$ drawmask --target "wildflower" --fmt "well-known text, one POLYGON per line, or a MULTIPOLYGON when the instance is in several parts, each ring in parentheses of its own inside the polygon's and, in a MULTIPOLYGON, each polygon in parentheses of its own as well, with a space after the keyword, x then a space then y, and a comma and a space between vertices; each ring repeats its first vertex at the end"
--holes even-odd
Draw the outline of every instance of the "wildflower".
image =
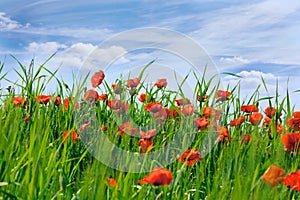
POLYGON ((34 100, 40 103, 41 104, 46 104, 51 100, 51 96, 49 95, 40 95, 38 96, 37 96, 33 99, 36 99, 34 100))
POLYGON ((225 126, 221 127, 219 126, 217 127, 217 131, 219 135, 219 136, 216 141, 217 142, 223 142, 221 141, 229 142, 230 140, 230 135, 227 127, 225 126))
POLYGON ((78 130, 80 132, 84 131, 87 127, 91 125, 91 122, 87 122, 89 123, 86 123, 81 126, 80 127, 78 130))
POLYGON ((147 132, 146 133, 142 131, 140 131, 140 135, 142 138, 143 139, 152 139, 156 134, 156 129, 152 129, 147 132))
POLYGON ((273 120, 268 117, 267 116, 264 120, 263 125, 265 126, 270 125, 270 124, 272 121, 273 120))
POLYGON ((158 112, 162 110, 162 104, 159 102, 152 102, 150 103, 149 103, 146 105, 144 109, 149 112, 154 112, 152 113, 158 112))
POLYGON ((177 109, 174 107, 170 108, 164 108, 165 112, 166 112, 169 119, 176 118, 180 116, 180 112, 182 112, 180 107, 177 107, 177 109))
POLYGON ((285 171, 279 167, 272 165, 266 170, 266 171, 262 177, 262 179, 263 181, 271 186, 275 186, 280 183, 283 182, 284 178, 284 175, 285 171))
POLYGON ((116 109, 113 109, 114 112, 118 114, 122 114, 128 110, 129 108, 129 104, 127 102, 123 103, 125 102, 121 102, 120 108, 116 109))
MULTIPOLYGON (((74 97, 70 98, 69 96, 68 98, 64 99, 64 104, 63 102, 64 106, 63 109, 68 110, 69 108, 70 100, 73 104, 74 102, 74 97)), ((79 104, 78 101, 75 105, 75 109, 78 109, 79 108, 79 104)))
POLYGON ((107 94, 101 94, 100 96, 99 94, 98 100, 101 101, 105 101, 107 98, 107 94))
POLYGON ((15 106, 19 106, 23 105, 25 107, 27 103, 27 102, 24 97, 14 97, 13 100, 12 100, 15 105, 15 106))
POLYGON ((117 84, 112 84, 112 88, 115 94, 120 94, 122 92, 121 88, 122 87, 117 84))
POLYGON ((294 129, 296 131, 300 131, 300 118, 290 118, 287 120, 288 126, 288 127, 294 129))
POLYGON ((228 91, 218 90, 217 93, 216 98, 218 103, 218 101, 222 101, 221 102, 228 100, 229 99, 229 95, 232 94, 228 91))
POLYGON ((293 172, 285 177, 284 181, 284 185, 290 187, 290 188, 299 192, 300 192, 300 170, 295 171, 297 172, 293 172))
POLYGON ((113 178, 108 178, 106 179, 110 186, 115 187, 117 186, 116 180, 113 178))
POLYGON ((167 79, 165 78, 164 78, 157 80, 157 82, 153 85, 156 86, 158 88, 164 88, 162 87, 166 88, 167 84, 167 79))
POLYGON ((290 151, 288 152, 295 150, 299 150, 300 148, 300 134, 298 133, 288 133, 284 134, 281 138, 281 142, 283 143, 284 147, 284 151, 290 151))
POLYGON ((66 142, 71 132, 72 142, 76 142, 76 141, 80 140, 80 136, 79 138, 77 134, 75 131, 68 130, 64 132, 63 135, 63 143, 66 142))
POLYGON ((140 79, 139 78, 135 78, 134 79, 130 79, 127 81, 127 85, 130 89, 131 88, 138 87, 136 86, 140 83, 140 79))
POLYGON ((241 139, 241 142, 246 145, 248 145, 248 144, 250 141, 252 137, 252 135, 250 134, 244 134, 241 139))
POLYGON ((264 116, 260 113, 254 113, 250 115, 250 120, 251 124, 255 126, 260 124, 261 121, 263 117, 264 116))
POLYGON ((116 99, 112 99, 114 100, 109 100, 108 103, 108 107, 114 110, 119 109, 120 109, 122 102, 123 101, 116 99))
POLYGON ((55 96, 57 97, 52 97, 52 99, 51 99, 55 106, 59 106, 61 103, 61 97, 59 96, 55 96))
POLYGON ((147 95, 143 93, 142 93, 139 98, 139 101, 143 103, 143 101, 144 103, 147 97, 147 95))
POLYGON ((243 105, 245 106, 241 106, 241 111, 244 112, 249 113, 254 112, 258 112, 258 109, 256 105, 243 105))
POLYGON ((138 130, 138 128, 134 128, 132 127, 132 123, 130 122, 127 122, 123 123, 120 127, 119 125, 118 131, 120 135, 120 136, 124 136, 124 133, 131 135, 134 135, 138 130))
POLYGON ((190 99, 186 98, 184 99, 178 99, 174 101, 177 103, 178 107, 179 106, 190 104, 191 104, 191 103, 190 99))
POLYGON ((153 119, 158 123, 160 124, 164 124, 168 116, 167 111, 165 109, 161 109, 156 112, 153 112, 152 115, 153 119))
POLYGON ((138 141, 138 145, 141 146, 141 153, 145 153, 150 151, 154 144, 154 142, 150 140, 146 139, 141 139, 138 141))
POLYGON ((94 74, 91 79, 92 86, 95 88, 99 86, 102 82, 105 77, 105 75, 103 71, 101 70, 95 73, 94 74))
POLYGON ((199 101, 205 102, 208 98, 210 96, 206 95, 202 95, 204 96, 198 95, 197 97, 197 101, 201 102, 199 101))
POLYGON ((215 109, 211 107, 204 107, 203 110, 203 114, 205 118, 209 118, 211 117, 217 120, 219 119, 222 111, 220 110, 215 109))
POLYGON ((194 123, 197 128, 200 129, 197 131, 201 132, 205 130, 208 126, 209 124, 209 120, 205 118, 196 118, 195 120, 194 118, 194 123))
POLYGON ((87 101, 93 101, 93 102, 98 100, 99 96, 98 92, 92 89, 88 90, 87 90, 84 95, 84 99, 87 101))
POLYGON ((268 107, 265 109, 265 114, 270 118, 272 118, 275 114, 276 116, 276 110, 273 106, 272 108, 268 107))
POLYGON ((184 106, 182 110, 182 114, 185 116, 189 116, 193 114, 196 109, 197 108, 191 105, 192 104, 188 104, 184 106))
POLYGON ((235 119, 230 121, 230 126, 232 127, 236 126, 240 126, 241 124, 245 122, 246 119, 245 116, 241 116, 235 119))
POLYGON ((300 111, 297 111, 293 113, 293 117, 296 118, 300 118, 300 111))
POLYGON ((177 161, 178 159, 181 163, 185 163, 188 166, 193 166, 196 162, 197 161, 201 162, 202 160, 202 159, 199 154, 199 150, 197 149, 189 149, 185 151, 184 151, 182 155, 181 156, 177 156, 177 161))
POLYGON ((168 185, 172 182, 173 177, 171 172, 169 170, 162 168, 160 168, 156 167, 149 175, 144 177, 144 179, 138 181, 139 184, 151 184, 156 186, 163 185, 161 186, 168 185))

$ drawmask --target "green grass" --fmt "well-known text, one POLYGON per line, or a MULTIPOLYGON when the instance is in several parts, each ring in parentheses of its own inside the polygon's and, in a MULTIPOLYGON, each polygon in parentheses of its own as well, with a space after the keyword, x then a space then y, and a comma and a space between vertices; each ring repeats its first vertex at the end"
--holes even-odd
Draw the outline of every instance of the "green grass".
MULTIPOLYGON (((2 100, 0 114, 0 199, 219 199, 299 199, 300 195, 282 184, 272 187, 263 182, 261 178, 270 165, 280 166, 288 174, 299 169, 299 155, 293 156, 283 150, 283 145, 280 140, 281 136, 274 131, 270 134, 270 129, 262 126, 252 126, 247 115, 239 110, 242 105, 256 104, 262 101, 271 102, 270 98, 259 96, 258 88, 248 99, 241 99, 239 85, 229 90, 231 94, 228 100, 216 103, 214 95, 219 88, 210 88, 211 80, 207 82, 202 78, 198 78, 198 82, 195 87, 195 96, 209 94, 209 99, 204 102, 196 102, 196 112, 191 116, 180 116, 181 119, 168 119, 164 125, 157 126, 154 120, 148 112, 144 110, 146 103, 137 103, 141 91, 145 91, 157 101, 162 102, 164 107, 176 107, 174 100, 183 97, 167 89, 160 89, 141 83, 137 88, 136 94, 129 96, 126 88, 121 95, 115 95, 109 84, 104 81, 96 90, 100 93, 100 89, 108 94, 108 100, 104 101, 99 101, 92 105, 82 99, 85 82, 89 80, 87 75, 80 84, 75 83, 71 88, 67 88, 62 80, 56 79, 56 72, 51 72, 44 66, 48 60, 35 70, 33 61, 28 69, 19 62, 20 68, 15 70, 22 83, 12 83, 12 89, 7 93, 2 93, 2 100), (111 168, 98 161, 87 149, 81 140, 74 142, 70 138, 63 144, 63 133, 67 130, 73 130, 77 132, 79 127, 88 121, 94 122, 81 134, 98 133, 105 134, 109 140, 119 147, 134 152, 140 153, 139 138, 127 135, 120 137, 118 131, 118 125, 131 119, 136 123, 136 127, 142 127, 146 131, 156 127, 158 132, 154 139, 153 152, 161 150, 163 146, 175 140, 178 148, 165 152, 173 162, 166 166, 154 159, 149 162, 146 158, 141 161, 141 173, 132 173, 111 168), (204 106, 211 106, 224 110, 217 124, 228 127, 231 138, 230 142, 221 142, 216 144, 209 154, 204 157, 202 162, 198 162, 192 166, 187 166, 178 161, 175 154, 179 150, 183 152, 189 143, 189 148, 201 148, 203 142, 208 134, 214 134, 208 131, 198 132, 193 123, 194 118, 201 117, 204 106), (70 105, 68 110, 63 109, 63 105, 56 106, 50 101, 46 106, 35 101, 34 97, 43 94, 48 84, 53 78, 57 80, 57 92, 49 95, 65 98, 72 96, 79 97, 80 108, 74 111, 70 105), (142 179, 150 173, 143 170, 156 166, 166 168, 172 172, 173 179, 170 185, 165 186, 139 185, 137 181, 142 179), (107 106, 108 101, 121 96, 122 100, 126 99, 130 105, 128 111, 122 115, 116 114, 107 106), (239 127, 229 127, 230 120, 244 114, 248 120, 239 127), (29 99, 27 107, 15 106, 12 101, 12 97, 21 96, 29 99), (248 145, 244 145, 240 140, 242 135, 250 132, 252 139, 248 145), (117 186, 113 187, 107 183, 107 178, 115 178, 117 186), (107 131, 100 130, 102 125, 107 126, 107 131), (30 113, 30 120, 25 122, 25 117, 30 113), (93 112, 85 112, 92 108, 93 112), (17 95, 14 91, 20 91, 17 95)), ((276 91, 274 107, 278 110, 277 116, 273 118, 271 126, 281 117, 283 126, 290 132, 285 119, 290 118, 294 108, 290 104, 289 91, 281 101, 276 91), (280 117, 279 112, 284 114, 280 117)), ((122 160, 124 164, 132 162, 126 158, 114 154, 114 149, 107 149, 107 155, 99 155, 112 157, 116 160, 122 160)), ((2 62, 0 70, 1 81, 5 80, 2 62)), ((262 85, 267 89, 262 78, 262 85)), ((141 81, 143 77, 143 71, 140 75, 141 81)), ((258 110, 263 113, 264 107, 258 110)))

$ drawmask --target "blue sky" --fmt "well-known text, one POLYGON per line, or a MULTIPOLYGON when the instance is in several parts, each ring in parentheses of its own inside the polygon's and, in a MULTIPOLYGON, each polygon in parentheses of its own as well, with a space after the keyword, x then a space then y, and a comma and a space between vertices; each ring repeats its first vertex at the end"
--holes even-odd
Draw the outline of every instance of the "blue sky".
MULTIPOLYGON (((254 0, 246 1, 205 0, 201 1, 186 0, 176 1, 151 1, 147 0, 131 1, 107 1, 107 2, 87 0, 69 1, 50 0, 34 1, 12 0, 0 2, 0 52, 1 60, 5 60, 6 71, 17 65, 8 55, 14 54, 21 62, 28 64, 32 58, 36 58, 36 63, 40 63, 47 57, 57 51, 57 55, 52 62, 50 67, 61 65, 60 75, 64 77, 69 74, 71 70, 75 70, 80 68, 89 54, 104 40, 123 31, 137 28, 152 27, 165 28, 183 33, 188 36, 204 48, 213 61, 220 72, 230 72, 244 76, 240 83, 245 95, 254 90, 262 75, 270 88, 270 93, 274 92, 274 84, 278 79, 281 93, 285 91, 288 77, 290 81, 289 86, 291 91, 300 89, 300 40, 299 36, 300 28, 300 1, 296 0, 284 1, 280 0, 258 1, 254 0)), ((108 60, 111 54, 126 52, 120 45, 106 50, 108 60)), ((223 85, 229 84, 234 85, 238 80, 233 77, 223 77, 223 85)), ((144 62, 153 58, 145 53, 136 57, 144 62)), ((123 65, 129 63, 131 59, 124 59, 123 65)), ((295 99, 299 99, 298 94, 293 94, 295 99)), ((261 95, 266 95, 263 90, 261 95)), ((10 75, 12 79, 15 75, 10 75)))

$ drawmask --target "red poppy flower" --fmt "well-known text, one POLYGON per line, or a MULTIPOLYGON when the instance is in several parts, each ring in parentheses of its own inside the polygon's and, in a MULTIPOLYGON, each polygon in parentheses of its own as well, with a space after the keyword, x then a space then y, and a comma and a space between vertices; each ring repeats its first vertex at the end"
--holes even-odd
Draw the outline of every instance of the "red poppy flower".
POLYGON ((296 118, 300 118, 300 111, 297 111, 293 113, 293 117, 296 118))
POLYGON ((102 82, 105 77, 105 75, 103 71, 101 70, 97 72, 92 76, 91 81, 93 87, 95 88, 99 86, 102 82))
POLYGON ((222 102, 225 101, 229 99, 229 95, 232 94, 228 91, 218 90, 216 96, 217 102, 220 101, 222 102))
POLYGON ((246 145, 248 145, 248 144, 250 141, 252 137, 252 135, 250 134, 244 134, 241 139, 241 142, 246 145))
POLYGON ((142 131, 140 131, 140 135, 142 138, 143 139, 152 139, 156 134, 156 129, 152 129, 147 132, 146 133, 142 131))
POLYGON ((143 101, 144 103, 147 97, 147 95, 143 93, 142 93, 139 98, 139 101, 143 103, 143 101))
POLYGON ((216 120, 218 120, 220 117, 222 110, 218 110, 211 107, 204 107, 203 110, 203 114, 205 118, 209 118, 211 117, 215 119, 216 120))
POLYGON ((181 108, 179 107, 177 107, 177 109, 173 107, 171 108, 164 108, 165 112, 166 112, 169 119, 171 119, 176 118, 180 116, 180 112, 182 112, 181 108))
POLYGON ((261 121, 263 117, 264 116, 260 113, 254 113, 250 115, 250 120, 251 124, 255 126, 259 124, 260 124, 261 121))
POLYGON ((110 186, 115 187, 117 186, 116 180, 113 178, 108 178, 106 179, 110 186))
POLYGON ((281 142, 282 142, 284 146, 284 150, 287 151, 299 150, 300 148, 300 134, 298 133, 288 133, 284 134, 281 138, 281 142))
POLYGON ((156 167, 149 175, 144 177, 144 179, 138 181, 139 184, 151 184, 156 186, 160 185, 164 186, 165 185, 169 185, 172 181, 173 177, 171 172, 169 170, 162 168, 160 168, 156 167))
POLYGON ((61 103, 61 97, 59 96, 55 96, 57 97, 52 97, 52 102, 53 102, 55 106, 59 106, 61 103))
POLYGON ((197 101, 201 102, 199 101, 204 102, 208 99, 209 96, 208 95, 204 95, 202 96, 198 95, 197 97, 197 101))
POLYGON ((240 126, 241 124, 245 122, 246 119, 245 116, 241 116, 235 119, 230 121, 230 126, 232 127, 236 126, 240 126))
POLYGON ((68 130, 64 132, 63 135, 63 143, 66 142, 70 134, 71 134, 72 140, 72 142, 76 142, 76 141, 80 140, 80 138, 75 131, 68 130))
POLYGON ((153 85, 156 86, 158 88, 162 88, 162 87, 166 88, 167 84, 167 79, 165 78, 164 78, 157 80, 157 82, 153 85))
POLYGON ((89 123, 86 123, 81 126, 80 127, 78 130, 78 132, 80 132, 84 131, 87 127, 91 125, 91 122, 87 122, 89 123))
POLYGON ((224 142, 222 141, 226 142, 229 142, 230 140, 230 136, 228 128, 225 126, 221 127, 219 126, 217 127, 217 131, 219 135, 219 136, 216 141, 217 142, 224 142))
POLYGON ((285 171, 279 167, 272 165, 266 170, 266 171, 262 177, 262 179, 263 181, 271 186, 275 186, 280 183, 283 182, 284 178, 284 175, 285 171))
POLYGON ((138 145, 141 146, 141 153, 143 153, 150 152, 154 144, 154 142, 150 140, 145 139, 141 139, 138 141, 138 145))
POLYGON ((15 105, 15 106, 19 106, 23 105, 25 107, 27 103, 24 97, 14 97, 12 100, 15 105))
POLYGON ((92 89, 88 90, 87 90, 84 95, 84 99, 87 101, 97 101, 99 97, 99 96, 98 92, 92 89))
POLYGON ((284 185, 290 187, 290 188, 299 192, 300 192, 300 170, 295 171, 297 172, 293 172, 285 177, 284 181, 284 185))
POLYGON ((108 107, 114 110, 119 109, 120 109, 121 105, 122 105, 122 101, 117 99, 112 99, 114 100, 109 100, 108 103, 108 107))
POLYGON ((105 101, 107 98, 107 94, 101 94, 98 98, 99 101, 105 101))
POLYGON ((174 101, 177 103, 178 107, 179 106, 190 104, 191 104, 191 103, 190 99, 186 98, 184 99, 178 99, 174 101))
MULTIPOLYGON (((76 99, 74 97, 70 98, 72 97, 67 97, 69 98, 64 99, 64 104, 63 102, 64 106, 63 109, 68 110, 69 109, 69 105, 72 100, 72 103, 74 103, 74 99, 76 99)), ((75 109, 78 109, 79 108, 79 104, 78 101, 75 105, 75 109)))
POLYGON ((300 118, 290 118, 287 120, 288 126, 288 127, 294 129, 295 131, 299 131, 300 129, 300 118))
POLYGON ((249 113, 254 112, 258 112, 258 109, 256 105, 243 105, 245 106, 241 106, 241 111, 244 112, 249 113))
POLYGON ((158 112, 162 110, 162 103, 158 102, 150 102, 152 103, 148 103, 145 107, 144 109, 149 112, 154 112, 152 113, 158 112))
POLYGON ((38 96, 37 96, 33 99, 36 99, 34 100, 40 103, 41 104, 46 104, 51 100, 51 96, 49 95, 40 95, 38 96))
POLYGON ((197 131, 201 132, 205 130, 209 125, 209 120, 205 118, 196 118, 195 120, 194 118, 194 123, 197 128, 200 129, 197 131))
POLYGON ((138 130, 138 128, 134 128, 132 127, 132 123, 130 122, 127 122, 123 123, 120 127, 119 125, 118 131, 120 135, 120 136, 124 136, 124 133, 131 135, 134 135, 138 130))
POLYGON ((197 108, 191 105, 192 104, 188 104, 184 106, 182 110, 182 114, 185 116, 189 116, 193 114, 196 109, 197 108))
POLYGON ((273 106, 272 109, 269 107, 268 106, 265 110, 265 114, 270 118, 272 118, 275 114, 276 116, 276 110, 273 106))
POLYGON ((270 124, 272 121, 273 120, 268 117, 267 116, 264 120, 263 125, 265 126, 270 125, 270 124))
POLYGON ((177 158, 181 163, 185 163, 188 166, 193 166, 196 162, 197 161, 201 162, 202 160, 202 159, 199 154, 199 150, 197 149, 189 149, 185 151, 184 151, 182 155, 181 156, 177 156, 177 158))
POLYGON ((164 124, 167 118, 168 118, 168 114, 166 110, 167 109, 160 109, 159 111, 155 112, 152 113, 152 116, 155 121, 159 124, 164 124))
POLYGON ((134 79, 130 79, 127 81, 127 85, 130 89, 131 88, 138 87, 136 86, 140 83, 140 79, 139 78, 135 78, 134 79))

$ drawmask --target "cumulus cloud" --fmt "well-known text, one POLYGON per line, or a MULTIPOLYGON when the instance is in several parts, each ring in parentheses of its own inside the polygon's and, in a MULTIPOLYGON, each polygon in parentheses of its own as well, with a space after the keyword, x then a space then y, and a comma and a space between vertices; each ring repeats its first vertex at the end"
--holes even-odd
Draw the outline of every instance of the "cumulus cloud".
POLYGON ((21 27, 25 28, 23 27, 27 27, 30 25, 28 24, 27 24, 24 26, 18 22, 12 19, 5 14, 7 13, 1 12, 0 13, 0 31, 8 31, 21 28, 21 27))
POLYGON ((56 42, 49 42, 41 43, 34 42, 30 43, 26 49, 30 52, 34 52, 45 53, 50 54, 48 53, 53 53, 59 50, 59 49, 63 49, 67 48, 67 46, 63 44, 60 44, 56 42))

